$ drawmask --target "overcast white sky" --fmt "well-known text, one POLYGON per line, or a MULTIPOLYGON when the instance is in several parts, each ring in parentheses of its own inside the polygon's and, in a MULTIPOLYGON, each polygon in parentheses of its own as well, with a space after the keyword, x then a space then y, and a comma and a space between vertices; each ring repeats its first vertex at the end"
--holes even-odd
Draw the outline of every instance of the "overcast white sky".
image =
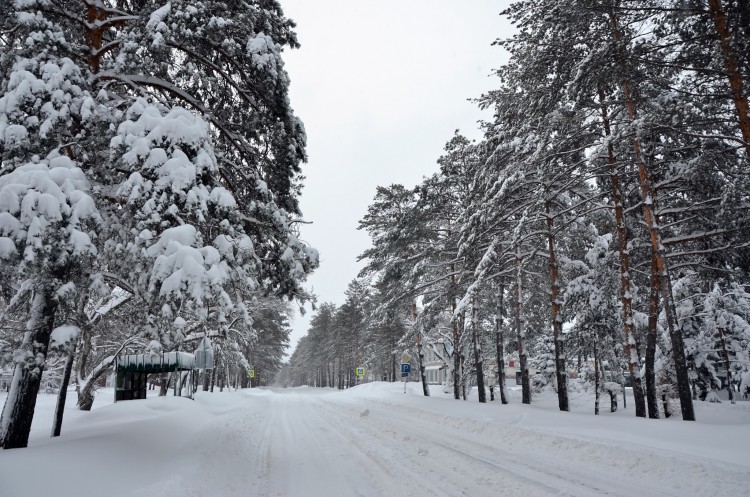
MULTIPOLYGON (((505 0, 280 0, 286 15, 297 22, 297 33, 302 49, 285 52, 284 58, 291 80, 290 99, 293 107, 306 126, 309 162, 303 168, 306 179, 301 202, 304 218, 314 224, 304 226, 301 237, 321 252, 321 266, 308 281, 321 302, 344 303, 346 287, 362 268, 356 259, 369 245, 368 234, 355 229, 373 198, 377 186, 398 183, 411 187, 437 170, 436 160, 456 128, 471 138, 481 138, 476 121, 491 118, 491 113, 483 113, 469 100, 498 86, 491 72, 506 60, 504 52, 491 42, 511 35, 510 24, 498 14, 511 3, 505 0)), ((306 334, 311 313, 294 318, 292 346, 306 334)))

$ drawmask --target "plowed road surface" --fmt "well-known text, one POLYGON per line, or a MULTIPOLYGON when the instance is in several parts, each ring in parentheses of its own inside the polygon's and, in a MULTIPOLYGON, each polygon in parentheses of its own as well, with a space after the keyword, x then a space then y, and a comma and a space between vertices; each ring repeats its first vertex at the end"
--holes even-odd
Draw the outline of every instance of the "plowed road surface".
POLYGON ((9 497, 25 495, 192 496, 209 497, 288 496, 311 497, 396 496, 649 496, 747 495, 748 458, 735 462, 736 454, 718 437, 730 437, 741 429, 712 424, 689 423, 673 420, 635 420, 631 415, 595 417, 587 413, 563 413, 515 404, 504 406, 400 393, 400 385, 372 384, 343 392, 311 389, 246 390, 220 394, 198 393, 195 401, 167 397, 107 405, 90 413, 75 413, 60 439, 37 438, 28 449, 0 452, 0 496, 9 497))

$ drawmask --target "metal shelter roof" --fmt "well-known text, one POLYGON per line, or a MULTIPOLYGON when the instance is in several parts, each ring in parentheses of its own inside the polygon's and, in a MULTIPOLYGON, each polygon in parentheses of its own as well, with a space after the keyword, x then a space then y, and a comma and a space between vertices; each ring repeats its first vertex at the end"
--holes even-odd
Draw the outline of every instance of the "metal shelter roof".
POLYGON ((133 354, 120 356, 116 359, 115 370, 129 372, 159 373, 183 370, 192 370, 195 366, 195 355, 185 352, 167 352, 160 354, 133 354))

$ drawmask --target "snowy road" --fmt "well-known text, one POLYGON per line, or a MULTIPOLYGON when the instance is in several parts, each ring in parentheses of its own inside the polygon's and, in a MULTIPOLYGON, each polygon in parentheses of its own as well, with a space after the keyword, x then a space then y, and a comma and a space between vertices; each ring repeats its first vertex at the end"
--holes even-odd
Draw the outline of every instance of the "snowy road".
POLYGON ((722 451, 722 442, 708 442, 701 447, 677 444, 683 434, 698 428, 698 440, 727 436, 723 426, 585 416, 541 411, 521 405, 487 405, 399 394, 397 385, 379 384, 342 392, 310 389, 248 390, 219 395, 199 394, 195 402, 171 398, 123 403, 93 411, 85 424, 74 419, 68 437, 49 442, 47 438, 25 450, 0 452, 0 496, 45 494, 44 482, 20 478, 17 469, 40 461, 51 478, 67 479, 72 473, 90 475, 74 483, 78 497, 98 494, 140 496, 298 496, 302 497, 373 496, 530 496, 559 495, 582 496, 650 496, 745 495, 748 466, 733 464, 737 452, 722 451))

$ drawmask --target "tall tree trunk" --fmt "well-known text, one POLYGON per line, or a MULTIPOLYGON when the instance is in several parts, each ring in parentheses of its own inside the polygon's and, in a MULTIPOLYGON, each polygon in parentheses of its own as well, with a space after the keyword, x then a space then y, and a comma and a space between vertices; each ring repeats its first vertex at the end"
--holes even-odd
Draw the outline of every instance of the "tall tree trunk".
POLYGON ((78 396, 77 405, 80 410, 85 411, 89 411, 92 409, 94 400, 95 400, 94 393, 95 388, 94 381, 89 381, 80 391, 78 396))
MULTIPOLYGON (((632 286, 630 272, 630 260, 628 247, 629 239, 627 227, 625 223, 623 199, 612 141, 608 139, 608 162, 610 169, 610 180, 613 196, 618 244, 620 263, 620 295, 622 306, 624 335, 628 368, 631 378, 637 417, 646 417, 646 410, 640 367, 639 346, 635 330, 632 306, 632 286)), ((609 116, 604 93, 600 87, 599 96, 602 116, 602 120, 605 136, 609 139, 611 135, 609 116)))
POLYGON ((655 256, 652 249, 651 277, 650 284, 648 327, 646 342, 645 372, 646 378, 646 394, 648 402, 648 415, 650 419, 658 419, 659 415, 658 394, 656 386, 656 380, 655 361, 658 332, 659 297, 660 293, 661 281, 655 256))
POLYGON ((559 293, 559 270, 556 256, 555 247, 554 218, 552 214, 551 199, 546 199, 545 205, 549 258, 549 266, 551 293, 551 316, 554 346, 556 378, 557 382, 557 390, 559 411, 569 411, 569 404, 567 390, 567 377, 566 362, 563 350, 562 318, 560 310, 562 302, 559 293))
POLYGON ((87 375, 86 371, 91 353, 92 341, 92 327, 90 322, 83 315, 82 324, 80 334, 80 339, 79 343, 81 344, 77 363, 77 380, 76 384, 77 398, 78 396, 77 403, 80 406, 88 402, 93 403, 93 400, 83 398, 82 386, 84 386, 84 381, 87 375))
MULTIPOLYGON (((652 188, 649 169, 642 157, 641 144, 636 131, 633 135, 631 143, 634 158, 638 169, 643 210, 646 223, 650 237, 652 248, 655 252, 657 268, 661 278, 663 302, 672 348, 678 392, 680 400, 683 420, 688 421, 695 421, 695 415, 691 394, 683 340, 677 321, 669 270, 664 248, 656 219, 653 205, 655 198, 652 188)), ((623 73, 622 77, 621 86, 626 105, 627 115, 631 123, 635 123, 637 117, 636 112, 636 105, 631 88, 631 83, 627 76, 627 70, 621 32, 614 12, 610 10, 609 15, 613 40, 620 45, 619 62, 623 73)))
POLYGON ((474 363, 475 367, 478 392, 478 399, 480 403, 486 403, 486 396, 483 366, 483 359, 480 340, 479 337, 479 330, 478 315, 475 297, 472 297, 471 302, 471 317, 472 339, 474 354, 474 363))
MULTIPOLYGON (((395 352, 391 352, 391 361, 390 382, 394 382, 397 381, 396 371, 396 364, 397 364, 395 352)), ((392 345, 391 349, 395 351, 395 344, 392 343, 392 345)))
MULTIPOLYGON (((210 385, 210 381, 213 369, 209 370, 203 370, 203 385, 202 387, 204 392, 208 392, 210 385)), ((160 395, 161 397, 161 393, 160 391, 160 395)), ((163 373, 162 376, 163 378, 163 373)))
POLYGON ((502 404, 507 404, 508 402, 505 393, 505 371, 504 348, 503 317, 504 312, 503 307, 504 286, 500 285, 496 295, 497 306, 496 315, 496 351, 498 370, 498 380, 499 392, 502 404))
POLYGON ((522 298, 522 273, 520 247, 516 247, 516 288, 515 311, 515 323, 518 345, 519 363, 521 371, 522 389, 522 403, 527 404, 531 404, 531 394, 529 374, 527 362, 527 356, 525 334, 523 315, 522 298))
MULTIPOLYGON (((161 397, 167 395, 169 386, 169 374, 162 373, 160 374, 159 383, 160 386, 159 391, 159 396, 161 397)), ((205 385, 208 385, 209 378, 206 378, 205 382, 206 381, 205 385)), ((208 387, 203 390, 207 391, 208 387)), ((213 370, 211 370, 211 374, 213 374, 213 370)))
POLYGON ((453 360, 454 364, 453 371, 454 400, 459 400, 461 396, 460 393, 460 369, 461 365, 460 352, 460 335, 457 320, 455 313, 456 309, 455 286, 455 264, 451 263, 450 269, 451 271, 450 296, 449 296, 451 308, 451 324, 453 344, 453 360))
MULTIPOLYGON (((633 399, 635 403, 635 416, 640 417, 646 417, 646 400, 643 394, 643 382, 641 378, 640 356, 639 351, 638 338, 635 332, 635 324, 633 318, 633 300, 632 285, 630 277, 630 253, 628 249, 628 229, 625 223, 625 215, 619 176, 617 172, 617 163, 612 142, 607 143, 607 160, 609 164, 609 175, 615 210, 615 222, 617 226, 617 239, 620 256, 620 299, 622 306, 623 327, 625 336, 625 351, 627 355, 628 371, 633 384, 633 399)), ((608 139, 611 135, 611 130, 609 122, 609 114, 603 91, 599 88, 599 101, 601 108, 604 133, 608 139)), ((623 388, 623 400, 626 392, 623 388)))
MULTIPOLYGON (((469 377, 466 371, 466 358, 465 354, 461 353, 459 354, 460 374, 461 400, 468 401, 468 385, 467 385, 469 377)), ((463 336, 466 331, 465 311, 461 311, 458 320, 458 328, 460 331, 460 336, 463 336)))
MULTIPOLYGON (((430 395, 425 366, 425 359, 422 341, 422 335, 421 330, 418 330, 416 343, 417 347, 419 368, 420 372, 420 377, 422 384, 424 396, 428 397, 430 395)), ((413 303, 412 306, 414 325, 417 326, 416 320, 417 316, 416 309, 416 303, 413 303)))
POLYGON ((599 362, 599 358, 596 331, 594 331, 593 349, 594 361, 594 372, 595 394, 595 415, 599 415, 600 411, 600 400, 601 384, 599 362))
POLYGON ((66 359, 64 369, 57 400, 54 416, 51 436, 54 437, 60 436, 64 413, 65 404, 67 396, 67 391, 71 376, 75 357, 75 346, 72 346, 66 359))
POLYGON ((0 446, 4 449, 21 448, 27 445, 38 392, 40 387, 42 374, 47 355, 50 338, 52 333, 57 305, 51 285, 45 285, 35 290, 32 300, 27 327, 20 349, 15 356, 23 359, 16 361, 8 395, 0 419, 0 446))
POLYGON ((338 375, 337 373, 338 378, 337 387, 340 391, 344 389, 344 380, 342 367, 343 361, 340 357, 338 363, 338 375))
POLYGON ((732 47, 731 37, 726 16, 722 6, 721 0, 707 0, 724 60, 725 69, 739 123, 741 134, 745 143, 746 154, 750 160, 750 108, 747 97, 744 93, 742 77, 739 67, 736 54, 732 47))
POLYGON ((722 327, 717 327, 718 332, 720 340, 720 344, 724 361, 724 365, 726 370, 727 386, 728 398, 731 403, 735 405, 735 402, 732 384, 732 380, 730 366, 730 361, 728 352, 726 344, 725 336, 722 327))

